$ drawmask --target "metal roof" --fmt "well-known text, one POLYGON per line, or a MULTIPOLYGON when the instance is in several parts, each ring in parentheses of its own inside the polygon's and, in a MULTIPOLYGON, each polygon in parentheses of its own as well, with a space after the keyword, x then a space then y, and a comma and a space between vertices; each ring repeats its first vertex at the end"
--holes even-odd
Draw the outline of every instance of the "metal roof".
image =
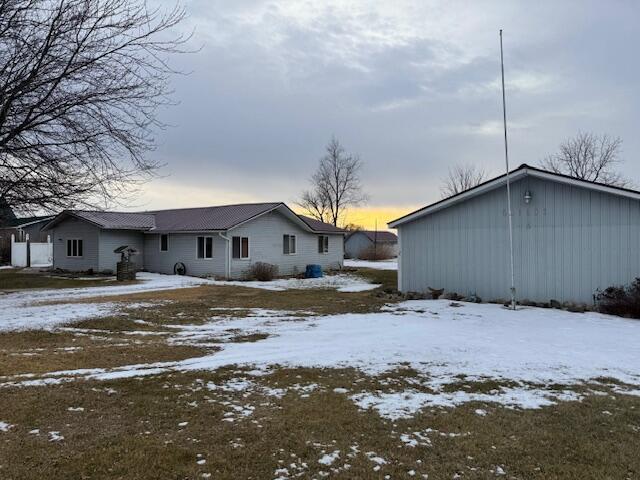
MULTIPOLYGON (((553 181, 579 187, 587 188, 598 191, 634 199, 640 200, 640 191, 605 184, 581 179, 574 177, 537 168, 523 163, 517 168, 509 172, 510 181, 515 181, 520 178, 527 176, 553 181)), ((450 206, 469 199, 485 192, 506 184, 506 174, 503 174, 457 194, 426 206, 388 223, 389 228, 396 228, 400 225, 404 224, 450 206)))
POLYGON ((15 218, 7 220, 0 224, 0 228, 14 228, 23 227, 42 222, 49 220, 55 217, 50 215, 48 216, 38 216, 19 218, 15 218))
POLYGON ((155 217, 155 230, 160 231, 224 231, 277 208, 283 205, 280 201, 270 203, 242 204, 233 205, 165 210, 151 212, 155 217))
MULTIPOLYGON (((147 213, 120 212, 98 211, 72 210, 61 213, 61 215, 67 214, 90 222, 102 228, 109 229, 134 230, 149 230, 155 226, 154 215, 147 213)), ((52 223, 56 222, 57 218, 52 223)))
POLYGON ((345 230, 328 223, 322 222, 313 218, 302 215, 297 216, 304 221, 311 229, 317 232, 330 233, 345 233, 345 230))
POLYGON ((314 232, 327 233, 344 233, 343 229, 294 213, 282 202, 242 204, 220 206, 174 209, 143 212, 122 212, 71 210, 64 211, 47 224, 44 229, 52 228, 61 221, 70 216, 85 220, 103 229, 134 230, 160 232, 189 232, 212 231, 225 231, 251 220, 259 216, 277 209, 281 209, 282 213, 299 223, 302 227, 314 232))
POLYGON ((350 237, 358 233, 363 234, 372 242, 388 243, 397 243, 397 235, 391 232, 385 231, 378 231, 358 230, 350 233, 349 236, 350 237))

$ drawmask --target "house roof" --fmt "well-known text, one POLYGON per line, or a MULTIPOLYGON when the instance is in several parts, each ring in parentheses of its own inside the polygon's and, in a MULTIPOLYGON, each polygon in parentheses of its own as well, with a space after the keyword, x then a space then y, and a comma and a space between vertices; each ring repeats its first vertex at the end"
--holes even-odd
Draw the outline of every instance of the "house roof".
POLYGON ((296 214, 285 204, 281 202, 242 204, 220 206, 174 209, 143 212, 123 212, 68 210, 61 213, 43 228, 49 229, 70 216, 82 219, 104 229, 134 230, 154 232, 183 232, 224 231, 234 228, 259 216, 277 209, 303 227, 315 232, 340 233, 344 231, 331 225, 316 221, 296 214))
POLYGON ((376 231, 362 230, 358 230, 350 233, 348 238, 356 234, 364 234, 371 242, 388 243, 397 243, 397 235, 391 232, 385 231, 376 231))
POLYGON ((163 210, 152 212, 155 217, 155 230, 162 231, 224 231, 277 208, 284 204, 278 202, 270 203, 243 204, 220 206, 163 210))
POLYGON ((149 230, 153 228, 155 224, 154 215, 147 213, 123 212, 97 211, 77 210, 65 210, 48 223, 43 229, 50 229, 63 220, 69 217, 75 217, 89 222, 101 228, 108 229, 131 230, 149 230))
POLYGON ((43 222, 55 218, 52 216, 33 216, 31 217, 15 218, 6 220, 0 224, 0 228, 16 228, 23 227, 37 223, 43 222))
MULTIPOLYGON (((516 169, 509 172, 509 180, 512 182, 527 176, 561 183, 625 197, 640 200, 640 191, 626 188, 613 186, 598 182, 584 180, 562 174, 544 170, 523 163, 516 169)), ((426 206, 388 223, 389 228, 396 228, 401 225, 448 207, 462 202, 496 188, 506 185, 507 174, 503 174, 457 194, 426 206)))
POLYGON ((313 218, 302 215, 297 215, 304 222, 313 230, 317 232, 328 233, 345 233, 345 230, 328 223, 322 222, 313 218))

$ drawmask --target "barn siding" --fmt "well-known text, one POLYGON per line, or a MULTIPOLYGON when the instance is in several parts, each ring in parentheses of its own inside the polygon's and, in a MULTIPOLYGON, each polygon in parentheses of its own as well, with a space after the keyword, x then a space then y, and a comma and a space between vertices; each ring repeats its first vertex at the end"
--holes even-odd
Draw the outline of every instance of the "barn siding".
POLYGON ((345 242, 345 253, 347 258, 360 258, 361 253, 373 245, 373 242, 364 234, 360 232, 355 232, 348 237, 345 242))
MULTIPOLYGON (((516 287, 518 298, 539 301, 550 300, 592 302, 594 291, 616 284, 628 283, 640 274, 640 201, 593 190, 530 177, 512 183, 512 198, 516 287), (527 205, 523 198, 526 190, 532 191, 533 200, 527 205)), ((509 297, 509 252, 506 204, 506 188, 502 187, 398 227, 401 244, 399 283, 403 291, 425 291, 429 286, 465 294, 476 293, 486 300, 509 297)))

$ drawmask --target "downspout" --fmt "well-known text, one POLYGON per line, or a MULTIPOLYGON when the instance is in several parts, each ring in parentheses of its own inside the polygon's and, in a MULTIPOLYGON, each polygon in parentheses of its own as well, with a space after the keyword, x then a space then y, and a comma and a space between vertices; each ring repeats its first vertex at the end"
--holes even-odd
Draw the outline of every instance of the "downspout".
POLYGON ((226 241, 227 257, 227 262, 226 268, 227 280, 231 280, 231 246, 229 237, 226 236, 219 232, 218 234, 222 239, 226 241))

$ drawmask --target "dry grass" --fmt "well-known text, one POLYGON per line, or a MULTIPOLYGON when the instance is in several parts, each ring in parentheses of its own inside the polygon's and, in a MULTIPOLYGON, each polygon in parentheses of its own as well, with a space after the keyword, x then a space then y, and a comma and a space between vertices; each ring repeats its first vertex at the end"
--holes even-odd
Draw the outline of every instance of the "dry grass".
MULTIPOLYGON (((40 273, 32 272, 26 272, 19 270, 0 270, 0 291, 8 291, 28 289, 49 289, 72 288, 102 286, 106 286, 117 283, 112 279, 98 276, 94 279, 88 280, 84 280, 70 277, 58 276, 44 272, 40 273)), ((124 285, 120 281, 117 285, 124 285)), ((125 282, 128 283, 136 283, 134 282, 125 282)))
POLYGON ((376 413, 358 410, 345 394, 333 392, 334 387, 359 388, 361 375, 351 370, 278 370, 272 375, 253 380, 273 389, 314 383, 320 386, 307 396, 291 390, 279 399, 259 389, 247 392, 225 392, 206 388, 208 382, 219 384, 242 373, 227 369, 214 372, 185 373, 104 383, 80 382, 41 389, 2 389, 3 420, 16 426, 0 436, 0 462, 4 479, 35 478, 45 475, 55 478, 201 478, 204 472, 217 479, 276 478, 275 470, 288 467, 290 473, 303 472, 303 478, 319 478, 321 471, 342 478, 410 478, 408 472, 414 469, 416 479, 427 473, 430 479, 451 479, 456 473, 471 479, 494 478, 496 465, 502 467, 510 478, 545 479, 572 479, 635 478, 640 474, 640 407, 637 397, 600 396, 539 410, 520 411, 475 404, 449 409, 427 410, 411 419, 392 422, 381 419, 376 413), (413 432, 422 432, 431 445, 406 446, 399 438, 403 433, 418 439, 413 432), (233 404, 255 408, 249 416, 234 415, 234 423, 223 420, 233 404), (338 450, 340 457, 330 468, 317 462, 323 454, 338 450), (372 452, 388 461, 377 473, 365 452, 372 452), (46 434, 58 430, 65 438, 60 442, 49 442, 46 434), (473 413, 479 406, 490 412, 483 418, 473 413), (40 435, 27 433, 39 428, 40 435), (69 411, 80 406, 85 411, 69 411))
MULTIPOLYGON (((105 382, 82 380, 44 387, 0 387, 0 421, 15 425, 6 432, 0 431, 0 479, 62 478, 111 478, 134 479, 181 478, 244 479, 275 479, 283 467, 303 478, 321 478, 323 471, 333 477, 349 479, 408 478, 451 479, 457 474, 463 479, 496 478, 496 466, 503 468, 508 479, 628 479, 640 477, 640 398, 613 394, 607 387, 597 386, 605 394, 538 410, 514 410, 491 404, 472 403, 453 409, 428 408, 408 419, 388 421, 373 411, 360 411, 348 396, 360 392, 421 390, 418 372, 406 367, 378 376, 368 376, 351 369, 275 369, 267 376, 249 377, 244 369, 225 368, 214 371, 182 372, 105 382), (234 378, 250 379, 255 387, 245 391, 226 391, 216 387, 234 378), (339 450, 339 458, 331 467, 318 463, 323 454, 339 450), (387 461, 376 472, 369 451, 387 461), (423 443, 411 448, 399 438, 404 434, 423 443), (48 441, 53 430, 65 437, 61 442, 48 441), (475 413, 477 407, 489 412, 484 418, 475 413), (315 383, 315 389, 301 388, 315 383)), ((247 313, 233 308, 259 308, 328 314, 377 311, 385 302, 373 292, 341 293, 331 289, 277 292, 246 288, 206 287, 129 295, 108 301, 153 302, 151 307, 123 310, 120 315, 74 323, 72 331, 0 333, 0 375, 98 367, 104 368, 201 356, 213 350, 167 343, 169 325, 202 323, 214 316, 241 316, 247 313), (158 332, 163 335, 141 335, 134 332, 158 332)), ((448 390, 485 392, 513 385, 491 379, 471 382, 461 376, 448 390)), ((395 272, 364 270, 360 273, 389 289, 395 285, 395 272)), ((264 335, 240 335, 230 341, 260 341, 264 335)))
POLYGON ((39 374, 56 371, 86 368, 110 368, 139 363, 149 363, 165 361, 176 361, 203 355, 212 351, 193 346, 168 346, 163 337, 109 334, 105 334, 99 331, 89 334, 81 335, 63 332, 27 331, 0 335, 0 376, 6 376, 30 373, 39 374))

